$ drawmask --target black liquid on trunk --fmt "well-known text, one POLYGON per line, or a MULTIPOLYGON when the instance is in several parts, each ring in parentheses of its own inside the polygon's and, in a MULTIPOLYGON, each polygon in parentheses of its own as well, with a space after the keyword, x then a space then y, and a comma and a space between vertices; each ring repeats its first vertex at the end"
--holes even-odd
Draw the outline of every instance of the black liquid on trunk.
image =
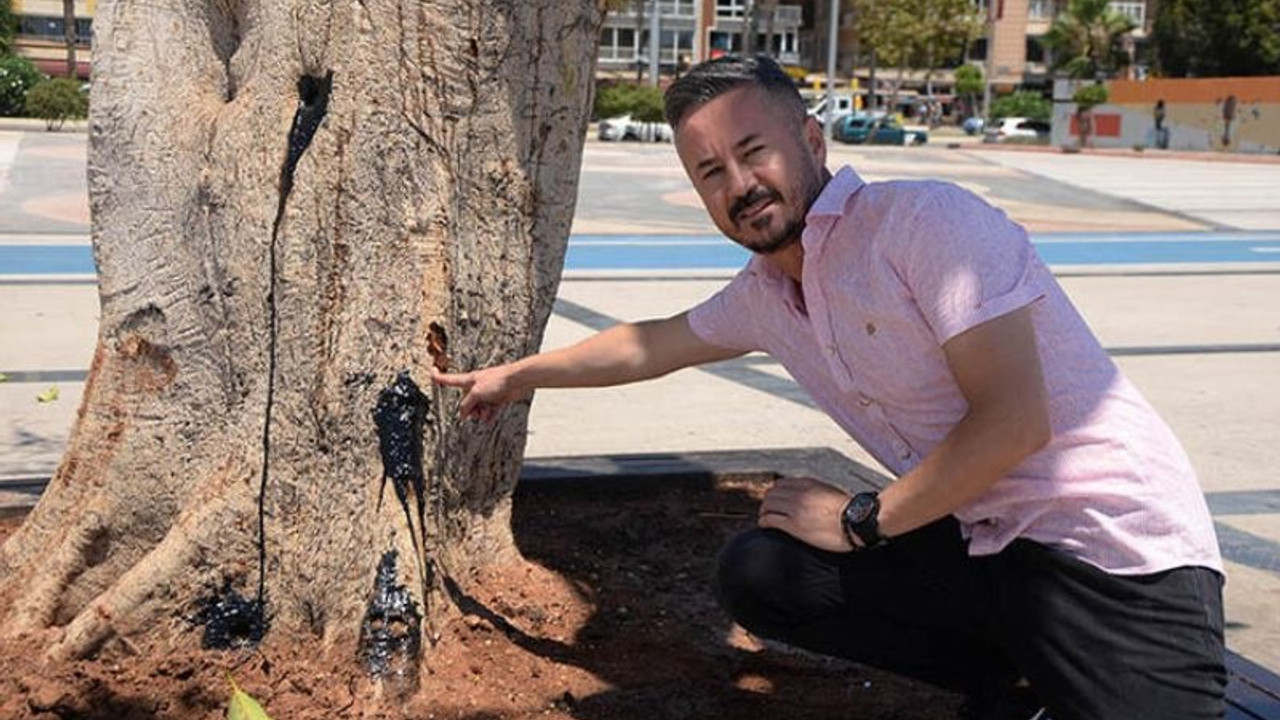
POLYGON ((408 589, 399 582, 397 568, 397 553, 393 549, 383 555, 377 570, 373 589, 362 624, 359 644, 360 660, 369 674, 386 682, 396 691, 406 695, 416 691, 418 683, 418 670, 422 652, 421 637, 422 616, 408 589))

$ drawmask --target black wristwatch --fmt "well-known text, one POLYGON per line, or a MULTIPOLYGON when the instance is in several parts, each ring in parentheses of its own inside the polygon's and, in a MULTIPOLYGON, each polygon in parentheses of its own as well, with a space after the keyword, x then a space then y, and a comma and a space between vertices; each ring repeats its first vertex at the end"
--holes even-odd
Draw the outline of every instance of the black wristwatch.
POLYGON ((880 507, 877 492, 861 492, 852 497, 843 510, 841 519, 844 531, 855 550, 872 548, 884 544, 889 539, 880 533, 878 521, 880 507))

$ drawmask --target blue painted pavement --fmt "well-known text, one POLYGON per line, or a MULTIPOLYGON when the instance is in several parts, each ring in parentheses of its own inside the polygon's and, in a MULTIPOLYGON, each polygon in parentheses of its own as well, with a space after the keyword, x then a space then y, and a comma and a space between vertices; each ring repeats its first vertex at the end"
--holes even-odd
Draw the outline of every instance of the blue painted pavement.
MULTIPOLYGON (((1051 266, 1130 265, 1169 264, 1280 263, 1280 231, 1257 232, 1136 233, 1048 233, 1031 236, 1040 256, 1051 266)), ((727 239, 714 235, 577 235, 570 237, 565 264, 565 270, 621 270, 625 271, 666 270, 730 270, 743 266, 749 254, 727 239)), ((83 244, 0 245, 0 275, 93 275, 95 271, 91 248, 83 244)))

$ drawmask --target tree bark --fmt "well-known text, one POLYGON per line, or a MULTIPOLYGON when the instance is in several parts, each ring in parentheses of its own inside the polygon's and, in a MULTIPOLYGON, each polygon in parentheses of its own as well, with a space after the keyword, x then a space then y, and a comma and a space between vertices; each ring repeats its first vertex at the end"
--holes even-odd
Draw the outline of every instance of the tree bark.
POLYGON ((411 690, 434 623, 458 600, 455 580, 474 567, 514 557, 508 513, 525 437, 527 406, 514 407, 492 425, 456 422, 457 394, 431 388, 426 369, 434 362, 468 370, 535 352, 553 302, 574 207, 602 9, 596 1, 550 2, 371 0, 198 0, 157 4, 106 0, 97 9, 88 178, 101 303, 99 338, 79 415, 65 456, 40 504, 0 552, 0 636, 34 638, 52 661, 92 656, 117 640, 147 639, 180 646, 306 642, 379 671, 369 643, 408 626, 413 637, 391 648, 399 687, 411 690), (388 598, 399 599, 401 616, 384 617, 388 598))

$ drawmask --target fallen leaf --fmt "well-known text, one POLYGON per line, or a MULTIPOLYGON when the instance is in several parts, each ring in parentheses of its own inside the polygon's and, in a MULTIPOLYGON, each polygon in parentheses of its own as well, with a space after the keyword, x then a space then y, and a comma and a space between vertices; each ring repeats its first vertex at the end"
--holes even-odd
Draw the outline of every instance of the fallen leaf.
POLYGON ((227 676, 232 688, 232 695, 229 702, 226 716, 227 720, 271 720, 259 703, 252 697, 240 689, 233 679, 227 676))
POLYGON ((59 400, 60 392, 57 386, 52 386, 39 394, 36 398, 39 403, 47 403, 59 400))
POLYGON ((8 381, 9 379, 8 375, 4 373, 0 373, 0 383, 3 383, 8 381))

